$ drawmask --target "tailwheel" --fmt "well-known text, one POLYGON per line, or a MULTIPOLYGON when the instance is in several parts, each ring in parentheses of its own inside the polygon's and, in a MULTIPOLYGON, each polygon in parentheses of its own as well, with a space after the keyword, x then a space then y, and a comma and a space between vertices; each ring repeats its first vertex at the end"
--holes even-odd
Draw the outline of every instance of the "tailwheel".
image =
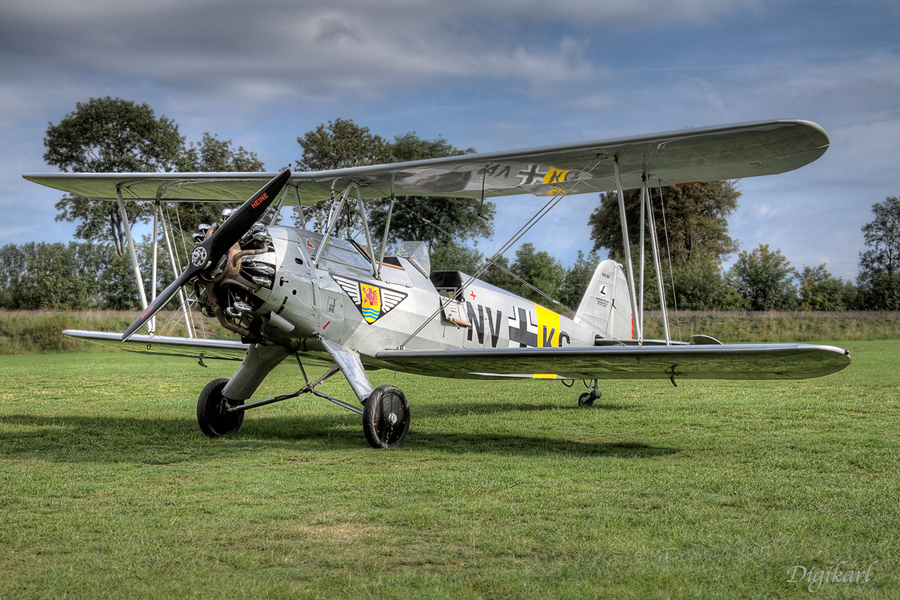
POLYGON ((597 380, 592 380, 592 386, 585 383, 588 388, 592 387, 591 391, 583 393, 578 397, 578 406, 581 408, 589 408, 593 406, 594 401, 602 396, 602 392, 599 391, 597 387, 597 380))
POLYGON ((365 402, 363 413, 363 426, 366 439, 373 448, 396 448, 403 444, 409 431, 410 421, 409 405, 405 396, 400 389, 392 385, 383 385, 373 391, 365 402))
MULTIPOLYGON (((223 389, 230 379, 220 378, 211 381, 204 387, 198 399, 197 408, 197 414, 198 424, 203 433, 210 437, 219 437, 239 430, 243 422, 244 412, 227 413, 226 409, 230 407, 229 402, 222 394, 223 389)), ((234 405, 241 404, 235 401, 234 405)))

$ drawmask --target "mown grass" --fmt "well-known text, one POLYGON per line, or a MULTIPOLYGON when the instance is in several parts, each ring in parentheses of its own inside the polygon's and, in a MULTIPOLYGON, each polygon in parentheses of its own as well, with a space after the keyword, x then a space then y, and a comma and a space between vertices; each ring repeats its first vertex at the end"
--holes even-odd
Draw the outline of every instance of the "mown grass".
MULTIPOLYGON (((691 335, 699 334, 711 336, 727 343, 747 343, 764 342, 768 343, 805 342, 827 340, 836 341, 867 341, 900 339, 900 312, 880 311, 842 311, 820 312, 806 311, 786 312, 708 311, 669 311, 669 327, 673 339, 690 340, 691 335)), ((663 322, 660 311, 649 311, 645 317, 645 338, 664 338, 663 322)))
MULTIPOLYGON (((900 540, 898 501, 900 342, 851 343, 854 364, 827 378, 790 383, 692 382, 607 382, 593 410, 576 409, 577 391, 551 382, 464 382, 373 372, 373 382, 400 385, 412 402, 413 426, 407 442, 399 451, 373 451, 365 442, 358 416, 319 399, 296 399, 250 412, 240 433, 211 441, 198 432, 193 413, 198 391, 211 378, 231 375, 237 363, 210 362, 207 370, 188 360, 121 354, 50 354, 0 357, 0 598, 334 598, 531 598, 808 597, 808 583, 787 583, 790 566, 865 570, 875 561, 868 584, 822 583, 817 596, 895 598, 900 540)), ((259 397, 298 388, 297 368, 284 365, 267 378, 259 397)), ((328 382, 326 390, 340 397, 352 397, 345 382, 328 382)))
MULTIPOLYGON (((67 312, 45 311, 0 311, 0 355, 23 354, 50 352, 108 352, 108 348, 62 335, 64 329, 74 329, 109 332, 124 332, 137 316, 135 311, 83 311, 67 312)), ((181 313, 176 311, 165 311, 156 316, 158 335, 187 336, 187 330, 181 313)), ((195 311, 193 322, 196 336, 236 339, 236 335, 222 328, 215 319, 205 318, 195 311)))

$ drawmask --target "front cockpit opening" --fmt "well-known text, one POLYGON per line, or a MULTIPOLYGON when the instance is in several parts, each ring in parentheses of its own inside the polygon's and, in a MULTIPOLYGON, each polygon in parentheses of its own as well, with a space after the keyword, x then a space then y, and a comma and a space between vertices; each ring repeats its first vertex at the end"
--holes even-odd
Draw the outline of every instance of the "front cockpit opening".
POLYGON ((418 270, 427 278, 429 276, 431 269, 430 257, 427 243, 422 241, 403 241, 395 255, 400 258, 405 258, 418 270))

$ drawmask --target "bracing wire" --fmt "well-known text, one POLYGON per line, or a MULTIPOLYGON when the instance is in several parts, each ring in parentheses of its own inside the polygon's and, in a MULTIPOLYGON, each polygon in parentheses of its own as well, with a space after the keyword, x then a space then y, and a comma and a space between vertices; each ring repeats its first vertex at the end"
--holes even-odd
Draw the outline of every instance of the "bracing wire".
MULTIPOLYGON (((542 207, 489 259, 452 295, 442 302, 441 306, 436 310, 411 334, 397 347, 402 350, 407 343, 413 339, 435 318, 448 306, 451 301, 456 300, 462 289, 469 286, 476 280, 498 259, 516 243, 564 198, 579 183, 576 178, 568 189, 562 188, 558 189, 556 194, 542 207)), ((598 155, 588 163, 582 172, 591 173, 600 163, 604 159, 603 155, 598 155)))
POLYGON ((682 331, 677 311, 677 299, 673 266, 671 256, 667 226, 666 221, 666 213, 664 201, 664 197, 660 182, 658 186, 663 222, 663 227, 666 246, 666 250, 670 273, 670 281, 673 297, 673 307, 675 314, 676 326, 678 330, 678 336, 682 337, 682 331))
MULTIPOLYGON (((573 311, 570 307, 553 298, 538 288, 517 275, 512 271, 506 268, 498 262, 490 262, 491 265, 499 269, 525 286, 550 302, 553 303, 567 311, 573 311)), ((415 216, 423 222, 433 227, 445 235, 452 239, 453 236, 448 231, 426 218, 416 214, 415 216)), ((471 250, 474 249, 462 242, 462 245, 471 250)))

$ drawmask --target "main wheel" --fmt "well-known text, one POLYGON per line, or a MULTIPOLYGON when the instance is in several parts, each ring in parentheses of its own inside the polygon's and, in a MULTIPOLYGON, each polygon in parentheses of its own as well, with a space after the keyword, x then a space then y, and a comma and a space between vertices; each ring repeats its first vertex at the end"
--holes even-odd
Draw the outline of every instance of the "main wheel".
POLYGON ((197 414, 198 424, 203 433, 211 437, 219 437, 239 430, 243 422, 244 412, 229 413, 225 411, 229 407, 228 402, 222 394, 223 389, 229 380, 224 378, 220 378, 211 381, 206 385, 200 394, 197 405, 197 414))
POLYGON ((409 431, 410 421, 409 405, 405 396, 400 389, 392 385, 384 385, 375 389, 366 400, 363 412, 363 428, 367 440, 373 448, 396 448, 403 444, 409 431))

